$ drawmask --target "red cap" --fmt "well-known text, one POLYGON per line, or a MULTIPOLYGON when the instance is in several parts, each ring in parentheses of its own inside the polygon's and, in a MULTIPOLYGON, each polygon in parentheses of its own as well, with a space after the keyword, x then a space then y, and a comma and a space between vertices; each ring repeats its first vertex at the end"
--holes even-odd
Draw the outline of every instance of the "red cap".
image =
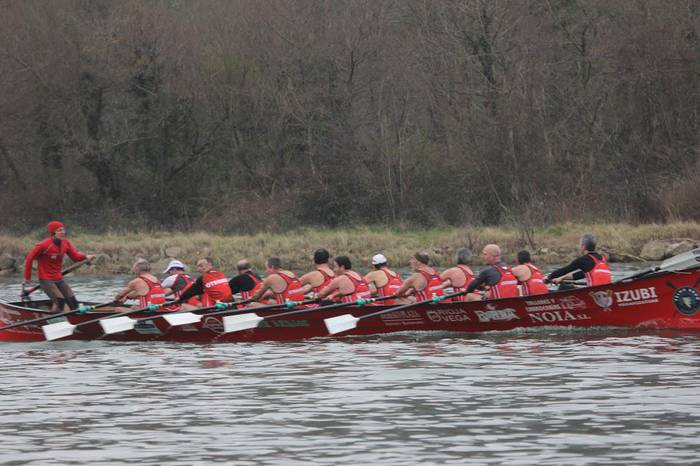
POLYGON ((50 235, 53 235, 56 230, 60 228, 65 228, 64 224, 59 221, 52 221, 48 223, 48 230, 50 235))

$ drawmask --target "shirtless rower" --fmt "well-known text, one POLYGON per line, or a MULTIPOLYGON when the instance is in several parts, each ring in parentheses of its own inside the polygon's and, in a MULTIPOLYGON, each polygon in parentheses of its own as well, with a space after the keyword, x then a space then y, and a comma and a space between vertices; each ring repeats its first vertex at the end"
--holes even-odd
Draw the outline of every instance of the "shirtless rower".
POLYGON ((332 295, 336 297, 335 301, 339 302, 350 303, 358 301, 360 299, 369 299, 371 295, 368 284, 361 275, 352 269, 352 265, 350 259, 346 256, 339 256, 334 258, 334 269, 336 276, 331 282, 318 293, 318 298, 323 299, 332 295))
POLYGON ((410 266, 414 272, 408 279, 406 279, 396 293, 400 298, 407 298, 412 302, 421 301, 425 301, 434 297, 443 295, 442 284, 439 273, 429 265, 430 261, 430 257, 427 252, 417 252, 409 261, 410 266))
POLYGON ((516 278, 512 273, 510 266, 501 260, 501 251, 498 245, 492 244, 487 244, 482 251, 482 259, 487 265, 467 287, 467 300, 496 299, 500 298, 515 297, 519 295, 516 278), (484 288, 488 289, 485 297, 473 292, 480 288, 484 288))
MULTIPOLYGON (((391 270, 388 266, 387 258, 382 254, 377 254, 372 257, 371 262, 375 270, 368 272, 364 278, 368 285, 373 296, 381 297, 395 295, 398 290, 401 286, 403 282, 401 277, 398 273, 391 270)), ((409 303, 404 299, 392 299, 381 302, 387 305, 409 303)))
MULTIPOLYGON (((456 293, 465 290, 471 281, 474 279, 475 275, 469 266, 471 260, 472 254, 468 248, 462 248, 457 251, 455 258, 457 265, 444 271, 440 276, 443 288, 452 287, 452 293, 456 293)), ((452 301, 467 301, 467 295, 463 294, 452 298, 452 301)))
POLYGON ((282 304, 288 301, 295 301, 300 302, 304 300, 304 296, 301 283, 296 274, 288 270, 282 269, 282 262, 279 257, 274 256, 267 258, 266 265, 266 271, 267 275, 259 289, 253 294, 252 299, 257 303, 251 303, 251 305, 264 305, 260 301, 264 298, 271 298, 275 303, 282 304))
MULTIPOLYGON (((138 259, 133 265, 131 271, 137 277, 132 280, 121 290, 117 294, 114 299, 114 303, 122 303, 128 299, 138 299, 138 303, 130 307, 133 309, 144 308, 150 305, 160 305, 165 303, 165 293, 160 281, 158 278, 151 274, 151 267, 149 262, 145 259, 138 259)), ((116 309, 123 311, 123 308, 116 309)))
POLYGON ((329 252, 325 249, 322 248, 315 251, 313 259, 315 270, 314 270, 303 275, 300 279, 302 286, 303 294, 313 293, 315 296, 320 290, 324 288, 337 276, 329 264, 329 252))
POLYGON ((521 287, 521 295, 524 296, 530 295, 545 294, 549 292, 547 285, 543 281, 544 277, 540 269, 531 263, 531 257, 529 251, 520 251, 517 255, 517 261, 519 265, 512 268, 512 272, 518 281, 521 287))

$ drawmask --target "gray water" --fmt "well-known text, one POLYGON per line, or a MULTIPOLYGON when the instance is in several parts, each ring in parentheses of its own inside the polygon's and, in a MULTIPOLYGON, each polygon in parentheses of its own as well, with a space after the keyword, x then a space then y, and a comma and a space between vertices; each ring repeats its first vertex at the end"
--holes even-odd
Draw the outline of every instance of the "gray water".
MULTIPOLYGON (((0 363, 4 371, 0 396, 0 465, 88 464, 93 465, 136 464, 156 465, 225 464, 525 464, 699 464, 700 430, 700 338, 693 334, 602 329, 583 331, 542 329, 536 332, 519 331, 460 336, 440 334, 401 334, 345 339, 316 339, 298 342, 201 345, 162 343, 57 342, 32 344, 0 344, 0 363)), ((123 283, 124 277, 77 277, 70 280, 79 297, 101 301, 123 283)), ((0 282, 1 296, 16 295, 16 282, 0 282)))

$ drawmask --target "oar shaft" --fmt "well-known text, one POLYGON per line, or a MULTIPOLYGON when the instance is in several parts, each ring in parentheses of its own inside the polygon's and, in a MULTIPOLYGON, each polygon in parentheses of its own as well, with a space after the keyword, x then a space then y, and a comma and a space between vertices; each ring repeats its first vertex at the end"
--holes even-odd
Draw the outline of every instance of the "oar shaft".
MULTIPOLYGON (((62 275, 66 275, 71 273, 89 261, 85 260, 76 263, 62 270, 61 273, 62 275)), ((22 296, 25 297, 31 294, 40 288, 40 285, 36 285, 28 289, 22 290, 22 296)))
POLYGON ((382 301, 396 298, 396 296, 387 296, 381 297, 360 300, 346 303, 337 303, 321 307, 300 309, 279 313, 263 317, 264 320, 274 318, 284 317, 323 310, 323 311, 328 310, 346 307, 354 305, 382 301))
MULTIPOLYGON (((83 312, 86 308, 82 307, 80 308, 56 314, 52 314, 37 318, 25 321, 20 322, 6 326, 0 327, 0 331, 27 325, 44 321, 48 320, 67 316, 81 312, 83 312)), ((109 302, 92 306, 88 306, 87 305, 87 310, 95 309, 113 304, 113 302, 109 302)))

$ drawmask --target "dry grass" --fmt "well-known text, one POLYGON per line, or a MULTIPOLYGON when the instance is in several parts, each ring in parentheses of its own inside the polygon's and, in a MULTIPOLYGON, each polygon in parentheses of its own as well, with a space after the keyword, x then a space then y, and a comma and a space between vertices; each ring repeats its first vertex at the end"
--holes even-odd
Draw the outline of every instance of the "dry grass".
MULTIPOLYGON (((202 232, 184 233, 154 232, 143 233, 75 234, 70 239, 81 251, 107 255, 100 264, 89 268, 95 273, 126 272, 135 257, 145 257, 155 262, 164 263, 167 248, 176 248, 176 257, 192 265, 198 257, 208 255, 220 261, 222 270, 232 271, 237 260, 246 257, 260 269, 269 255, 279 255, 287 267, 297 270, 308 270, 314 250, 322 246, 335 255, 345 254, 355 261, 359 268, 364 269, 369 265, 369 257, 380 251, 397 267, 406 265, 410 256, 421 249, 429 252, 438 266, 450 264, 457 248, 468 246, 477 253, 487 242, 501 245, 506 260, 512 260, 518 250, 527 249, 534 253, 535 259, 541 263, 560 263, 577 255, 577 241, 582 233, 590 232, 596 235, 602 250, 614 250, 632 255, 638 255, 643 245, 650 239, 685 238, 700 239, 700 223, 686 223, 633 225, 619 224, 596 225, 562 224, 530 231, 529 238, 522 230, 515 227, 452 228, 404 231, 394 229, 368 226, 349 229, 301 229, 282 234, 228 235, 224 236, 202 232)), ((41 238, 28 236, 17 237, 0 235, 0 253, 8 253, 14 257, 20 258, 41 238)))

